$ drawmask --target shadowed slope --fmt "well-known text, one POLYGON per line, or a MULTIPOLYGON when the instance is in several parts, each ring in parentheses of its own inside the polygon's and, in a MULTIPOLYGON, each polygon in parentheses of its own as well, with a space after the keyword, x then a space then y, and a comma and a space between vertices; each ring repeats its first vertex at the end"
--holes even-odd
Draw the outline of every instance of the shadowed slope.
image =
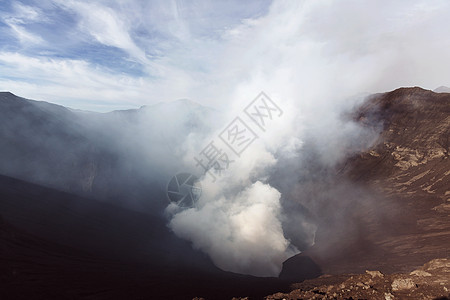
POLYGON ((174 237, 165 226, 164 222, 153 217, 66 193, 53 190, 0 175, 0 209, 2 217, 0 227, 0 297, 6 299, 138 299, 146 298, 169 299, 191 299, 197 295, 215 299, 228 299, 237 295, 247 295, 258 297, 287 287, 288 283, 275 278, 259 278, 223 272, 216 268, 205 255, 193 250, 189 244, 174 237))

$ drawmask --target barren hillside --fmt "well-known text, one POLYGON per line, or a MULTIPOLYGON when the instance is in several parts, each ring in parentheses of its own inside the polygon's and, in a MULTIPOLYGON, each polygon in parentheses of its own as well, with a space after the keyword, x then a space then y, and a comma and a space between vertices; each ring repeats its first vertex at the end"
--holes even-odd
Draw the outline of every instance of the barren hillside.
MULTIPOLYGON (((360 295, 354 290, 363 287, 355 285, 357 280, 364 282, 364 276, 360 275, 359 279, 350 280, 348 273, 363 273, 367 270, 377 270, 387 274, 400 273, 406 278, 411 271, 434 259, 450 259, 450 161, 449 157, 450 117, 450 93, 436 93, 416 87, 398 89, 388 93, 374 95, 368 98, 364 105, 355 113, 355 118, 366 127, 380 133, 378 140, 371 148, 349 159, 337 170, 346 183, 349 180, 363 185, 366 192, 347 209, 347 214, 341 219, 335 221, 333 230, 329 230, 330 220, 321 220, 322 224, 318 231, 315 245, 301 254, 286 261, 282 274, 291 279, 297 275, 306 278, 316 276, 305 268, 304 262, 309 261, 317 273, 333 275, 310 280, 296 287, 304 290, 305 294, 299 292, 275 296, 269 299, 294 299, 305 297, 325 298, 336 293, 337 297, 368 297, 369 294, 360 295), (347 235, 340 232, 350 220, 357 220, 358 228, 347 235), (346 288, 334 290, 329 286, 346 280, 355 281, 351 292, 348 283, 346 288), (318 293, 305 293, 320 285, 326 286, 330 291, 321 289, 318 293), (371 201, 362 201, 367 196, 371 201)), ((434 284, 439 288, 429 287, 416 299, 446 295, 449 275, 448 261, 442 265, 443 274, 436 275, 434 284)), ((387 294, 408 296, 402 291, 393 291, 390 282, 383 289, 387 294)), ((418 289, 415 285, 407 289, 411 297, 411 289, 418 289)))

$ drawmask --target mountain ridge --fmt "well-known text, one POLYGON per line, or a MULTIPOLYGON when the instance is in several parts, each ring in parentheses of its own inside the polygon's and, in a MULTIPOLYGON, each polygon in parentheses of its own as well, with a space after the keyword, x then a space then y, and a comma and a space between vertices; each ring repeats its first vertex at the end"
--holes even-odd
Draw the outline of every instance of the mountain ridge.
MULTIPOLYGON (((287 290, 287 284, 325 274, 336 276, 348 273, 360 273, 368 269, 376 269, 388 274, 398 272, 409 272, 431 260, 448 256, 450 225, 450 214, 448 185, 449 163, 450 94, 434 92, 417 87, 396 89, 390 92, 372 95, 349 116, 369 131, 379 135, 373 146, 354 154, 334 169, 326 170, 322 168, 307 170, 331 175, 324 180, 321 176, 303 176, 299 181, 299 198, 313 196, 319 191, 329 191, 328 195, 302 203, 318 226, 314 245, 299 255, 285 261, 279 280, 247 281, 248 285, 233 290, 235 296, 244 295, 249 287, 258 289, 258 284, 268 284, 269 291, 261 287, 256 294, 263 296, 280 289, 287 290)), ((57 105, 36 103, 3 91, 0 95, 0 106, 10 104, 12 109, 0 109, 0 147, 3 151, 0 165, 1 205, 4 218, 6 241, 0 248, 11 254, 24 240, 11 241, 8 236, 14 232, 21 219, 27 235, 38 243, 45 237, 59 245, 68 243, 63 234, 44 226, 44 233, 31 230, 34 224, 55 224, 56 220, 63 220, 67 231, 76 236, 78 229, 69 223, 78 224, 80 232, 92 234, 88 239, 78 238, 74 240, 92 250, 97 242, 104 253, 112 245, 121 243, 114 234, 125 234, 131 239, 123 245, 123 256, 127 253, 127 245, 136 245, 136 249, 143 245, 139 234, 133 234, 133 224, 144 222, 140 217, 113 209, 113 216, 107 216, 92 207, 106 200, 123 209, 123 203, 130 210, 145 210, 148 216, 161 221, 155 228, 164 227, 162 211, 167 204, 164 193, 165 181, 153 179, 173 174, 161 174, 157 164, 148 164, 144 159, 170 154, 168 161, 175 162, 171 153, 179 143, 179 138, 194 128, 208 132, 208 122, 199 110, 183 119, 155 112, 155 119, 145 123, 140 136, 130 144, 121 142, 136 132, 133 124, 143 121, 134 116, 149 109, 94 114, 94 119, 57 105), (46 206, 34 209, 31 201, 22 212, 18 204, 42 198, 45 194, 24 181, 36 185, 47 183, 42 191, 57 190, 64 194, 50 192, 54 200, 45 201, 46 206), (76 210, 61 207, 54 199, 72 198, 93 199, 97 204, 76 210), (122 229, 117 225, 106 226, 123 217, 132 224, 122 229), (93 219, 85 220, 74 217, 63 217, 65 213, 89 216, 93 219), (174 124, 170 127, 155 127, 160 120, 174 124), (16 188, 5 175, 22 181, 16 188), (125 121, 113 115, 128 115, 125 121), (146 152, 161 147, 161 152, 146 152), (119 119, 120 125, 116 127, 111 125, 119 119), (106 235, 96 241, 96 235, 106 235), (150 177, 147 170, 154 172, 150 177)), ((109 297, 117 289, 125 292, 129 286, 120 286, 120 279, 113 284, 98 274, 107 288, 109 297)), ((163 278, 165 289, 157 296, 171 295, 169 281, 176 269, 170 269, 163 278)), ((212 298, 214 287, 206 284, 188 295, 200 296, 204 288, 212 298)), ((3 277, 14 281, 14 267, 3 277)), ((156 282, 157 274, 143 273, 156 282)), ((179 275, 180 281, 189 276, 189 272, 179 275)), ((47 288, 39 292, 51 294, 51 286, 47 288)), ((21 266, 25 269, 40 270, 25 264, 21 266)), ((139 293, 148 293, 148 289, 140 286, 139 293)), ((231 287, 242 276, 233 277, 231 287)), ((85 281, 79 283, 86 288, 91 284, 85 281)), ((60 266, 72 265, 69 259, 60 266)), ((131 285, 141 282, 134 277, 131 285)), ((37 252, 43 250, 33 244, 37 252)), ((42 260, 53 260, 51 255, 42 260)), ((82 254, 73 251, 75 257, 82 254)), ((14 263, 22 258, 14 257, 14 263)), ((144 120, 149 115, 141 114, 144 120)))
MULTIPOLYGON (((319 225, 315 245, 285 262, 282 273, 284 277, 298 280, 311 279, 297 285, 300 289, 289 294, 283 293, 271 295, 269 299, 293 299, 317 295, 316 291, 328 296, 349 298, 368 297, 360 288, 366 285, 370 280, 363 276, 365 270, 379 270, 393 281, 397 278, 406 278, 419 282, 418 277, 410 278, 408 274, 434 259, 450 260, 450 178, 449 140, 450 134, 450 94, 434 92, 415 87, 397 89, 390 92, 372 95, 353 113, 353 118, 365 127, 379 133, 377 141, 370 147, 347 159, 336 171, 340 176, 340 184, 346 184, 347 179, 364 187, 355 200, 347 203, 346 215, 339 215, 330 198, 328 205, 339 216, 333 221, 317 212, 319 225), (308 274, 304 263, 307 259, 324 276, 316 279, 317 274, 308 274), (356 222, 352 230, 345 229, 349 222, 356 222), (347 288, 339 288, 339 283, 347 288), (357 278, 364 281, 357 283, 357 278)), ((397 297, 405 297, 406 293, 426 293, 421 296, 431 298, 446 295, 446 290, 424 281, 424 290, 413 288, 393 291, 391 286, 377 287, 378 291, 367 285, 367 293, 384 293, 397 297)), ((448 276, 449 268, 445 272, 430 278, 438 280, 443 276, 448 276)))

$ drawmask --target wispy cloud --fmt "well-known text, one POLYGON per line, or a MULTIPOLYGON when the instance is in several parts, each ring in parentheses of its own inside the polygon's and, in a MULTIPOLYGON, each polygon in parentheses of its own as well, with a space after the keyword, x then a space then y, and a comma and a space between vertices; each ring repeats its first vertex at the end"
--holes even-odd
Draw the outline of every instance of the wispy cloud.
POLYGON ((34 44, 40 44, 45 41, 38 35, 27 30, 26 26, 37 22, 41 22, 45 21, 46 17, 42 13, 39 8, 34 7, 15 2, 12 5, 13 11, 10 13, 3 14, 2 21, 10 27, 13 33, 13 36, 19 40, 22 45, 27 46, 29 43, 34 44))
POLYGON ((77 14, 79 17, 78 26, 81 32, 85 32, 94 38, 100 43, 104 45, 118 48, 124 50, 130 57, 140 63, 145 63, 146 61, 145 52, 137 46, 130 35, 130 25, 123 15, 116 13, 113 9, 97 3, 92 3, 77 1, 57 1, 58 5, 77 14))
POLYGON ((450 76, 447 63, 449 59, 449 3, 445 1, 410 1, 361 3, 357 1, 300 1, 293 3, 282 1, 250 1, 243 5, 238 1, 190 1, 189 5, 182 1, 75 1, 48 0, 22 2, 4 1, 0 30, 5 33, 1 39, 0 50, 4 58, 13 54, 23 58, 23 62, 38 61, 42 63, 28 65, 28 73, 21 73, 15 60, 3 59, 0 74, 0 88, 31 98, 46 96, 48 100, 66 104, 69 98, 72 105, 78 106, 75 99, 79 99, 84 107, 88 100, 102 98, 106 106, 120 100, 124 107, 186 97, 211 105, 219 105, 242 89, 241 85, 256 76, 266 77, 274 91, 286 90, 280 77, 288 76, 303 88, 303 95, 314 94, 324 83, 333 82, 333 93, 386 90, 405 85, 419 85, 429 88, 447 84, 450 76), (61 75, 56 68, 48 68, 48 60, 58 65, 66 65, 65 73, 61 75), (339 78, 330 79, 341 67, 339 78), (353 81, 354 88, 350 90, 344 86, 353 81), (48 74, 44 80, 41 74, 48 74), (67 79, 55 80, 62 76, 67 79))
POLYGON ((195 1, 189 7, 178 1, 155 1, 146 3, 123 1, 113 3, 100 1, 87 3, 82 1, 55 1, 20 3, 8 2, 2 20, 9 28, 8 35, 0 45, 2 69, 0 75, 0 88, 31 98, 41 97, 47 100, 82 108, 98 110, 100 108, 86 105, 90 100, 103 102, 105 106, 101 110, 118 108, 117 100, 121 99, 122 106, 131 106, 186 97, 197 98, 194 91, 202 89, 212 71, 210 67, 218 52, 222 32, 240 22, 241 18, 261 15, 267 8, 268 2, 254 2, 239 10, 237 2, 213 5, 206 1, 195 1))

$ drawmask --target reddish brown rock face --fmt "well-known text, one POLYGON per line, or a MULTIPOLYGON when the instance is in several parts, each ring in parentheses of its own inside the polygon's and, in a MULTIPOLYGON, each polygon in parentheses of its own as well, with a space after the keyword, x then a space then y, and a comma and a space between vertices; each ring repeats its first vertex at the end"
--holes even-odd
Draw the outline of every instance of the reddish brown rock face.
POLYGON ((450 259, 437 259, 431 261, 418 269, 410 273, 383 274, 377 271, 367 271, 363 274, 334 276, 326 275, 313 280, 308 280, 298 284, 293 285, 294 290, 289 293, 278 293, 267 297, 266 300, 291 299, 400 299, 440 299, 449 299, 445 297, 450 294, 449 286, 450 284, 450 259))
MULTIPOLYGON (((377 295, 384 299, 398 294, 411 295, 412 291, 418 292, 418 287, 411 286, 411 282, 426 281, 434 297, 445 295, 444 285, 448 289, 448 282, 441 286, 432 282, 442 282, 443 275, 449 277, 447 262, 445 272, 432 281, 423 267, 410 276, 410 272, 431 260, 441 258, 450 258, 450 160, 449 155, 450 139, 450 93, 435 93, 417 88, 402 88, 388 93, 373 95, 359 109, 355 114, 355 119, 366 127, 380 133, 378 139, 372 147, 350 158, 338 168, 339 177, 343 184, 350 182, 363 189, 360 199, 353 200, 333 219, 321 219, 320 209, 315 212, 320 224, 317 234, 315 245, 303 252, 300 256, 307 256, 315 262, 324 274, 362 273, 368 269, 390 273, 409 272, 398 276, 398 280, 393 277, 384 283, 387 288, 381 288, 386 294, 377 295)), ((323 215, 328 216, 337 206, 331 203, 321 206, 323 215)), ((349 292, 347 296, 334 289, 320 291, 329 296, 336 292, 339 297, 359 296, 349 292)), ((309 283, 320 285, 323 278, 309 283)), ((307 298, 315 294, 307 294, 295 295, 307 298)), ((340 277, 326 277, 330 282, 340 277)), ((375 297, 364 292, 361 297, 375 297)), ((363 282, 369 282, 362 278, 368 275, 358 275, 363 282)), ((360 292, 364 288, 355 285, 360 292)), ((293 299, 285 295, 287 299, 293 299)))

